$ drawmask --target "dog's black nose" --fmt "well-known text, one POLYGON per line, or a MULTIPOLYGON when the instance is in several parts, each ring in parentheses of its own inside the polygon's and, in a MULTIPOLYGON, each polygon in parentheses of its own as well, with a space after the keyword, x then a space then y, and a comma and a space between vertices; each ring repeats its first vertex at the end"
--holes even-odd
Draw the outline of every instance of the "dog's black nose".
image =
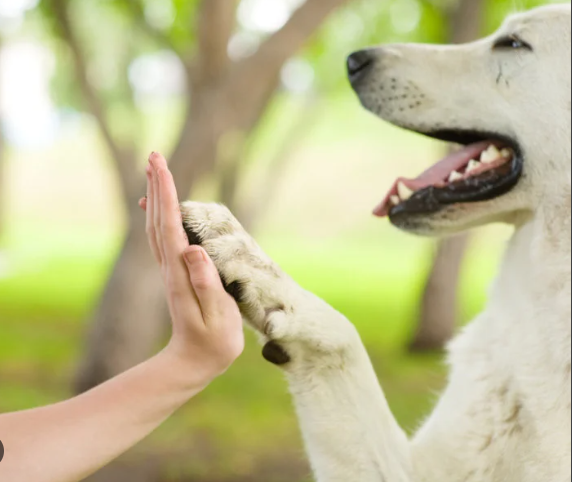
POLYGON ((354 53, 349 56, 347 62, 348 73, 350 82, 354 85, 366 76, 374 64, 375 58, 372 52, 368 50, 363 50, 354 53))

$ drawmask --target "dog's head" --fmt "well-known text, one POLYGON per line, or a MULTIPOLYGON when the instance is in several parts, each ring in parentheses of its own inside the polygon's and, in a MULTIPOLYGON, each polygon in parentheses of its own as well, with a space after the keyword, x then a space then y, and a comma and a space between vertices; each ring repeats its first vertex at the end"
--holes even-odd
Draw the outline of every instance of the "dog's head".
POLYGON ((465 146, 414 180, 400 178, 375 213, 389 218, 399 228, 423 234, 449 234, 493 221, 512 222, 523 215, 532 214, 545 202, 565 202, 570 197, 571 151, 571 12, 569 4, 541 8, 509 18, 496 34, 479 42, 457 46, 393 45, 361 51, 349 56, 348 63, 350 80, 362 103, 368 110, 403 128, 465 146))

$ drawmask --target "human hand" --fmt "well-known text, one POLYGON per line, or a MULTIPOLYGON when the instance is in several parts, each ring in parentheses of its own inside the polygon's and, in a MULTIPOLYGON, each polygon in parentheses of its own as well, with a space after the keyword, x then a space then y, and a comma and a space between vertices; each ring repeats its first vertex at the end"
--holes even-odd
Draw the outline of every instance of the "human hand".
POLYGON ((146 198, 140 201, 140 206, 146 211, 148 239, 155 258, 160 266, 173 326, 173 334, 166 351, 185 363, 189 362, 195 374, 199 369, 201 375, 209 382, 227 370, 244 350, 244 335, 241 315, 235 301, 226 292, 216 268, 207 253, 200 246, 190 246, 184 230, 174 181, 163 156, 154 152, 150 157, 147 172, 148 185, 146 198))

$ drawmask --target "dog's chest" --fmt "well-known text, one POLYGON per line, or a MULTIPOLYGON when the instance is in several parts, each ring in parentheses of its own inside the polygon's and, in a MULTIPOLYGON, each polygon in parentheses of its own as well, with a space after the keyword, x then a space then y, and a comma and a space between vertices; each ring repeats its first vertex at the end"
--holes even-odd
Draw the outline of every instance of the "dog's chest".
POLYGON ((557 263, 558 257, 546 256, 542 263, 535 262, 530 245, 516 243, 507 257, 501 274, 492 292, 489 313, 488 335, 481 348, 488 347, 491 357, 491 372, 507 383, 506 393, 501 402, 496 425, 506 428, 497 460, 497 473, 493 480, 514 482, 565 481, 570 479, 571 429, 571 367, 570 268, 557 263), (503 456, 507 450, 515 452, 510 457, 503 456))

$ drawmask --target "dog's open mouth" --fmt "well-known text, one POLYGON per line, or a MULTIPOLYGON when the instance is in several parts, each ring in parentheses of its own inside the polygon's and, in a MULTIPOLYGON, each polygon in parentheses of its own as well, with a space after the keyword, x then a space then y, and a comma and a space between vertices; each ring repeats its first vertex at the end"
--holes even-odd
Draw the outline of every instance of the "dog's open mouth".
POLYGON ((406 215, 431 214, 453 204, 481 202, 491 200, 508 193, 516 186, 522 174, 523 162, 518 145, 507 139, 500 140, 498 137, 473 134, 445 133, 437 133, 430 136, 443 140, 451 141, 467 146, 450 155, 415 179, 398 178, 387 196, 374 212, 377 216, 390 218, 406 215))

